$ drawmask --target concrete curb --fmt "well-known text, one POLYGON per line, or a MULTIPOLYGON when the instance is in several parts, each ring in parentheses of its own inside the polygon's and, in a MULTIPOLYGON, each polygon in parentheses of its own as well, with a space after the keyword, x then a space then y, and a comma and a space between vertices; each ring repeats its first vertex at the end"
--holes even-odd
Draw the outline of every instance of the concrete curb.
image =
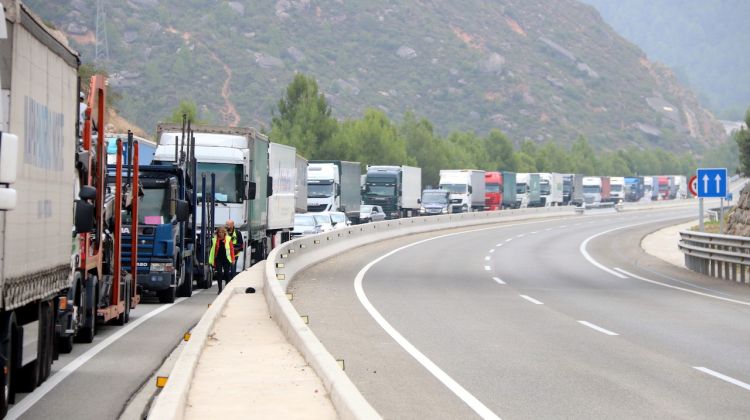
POLYGON ((210 333, 226 307, 233 294, 238 293, 245 293, 245 289, 250 285, 250 279, 255 275, 262 275, 266 261, 262 261, 248 270, 237 274, 229 284, 214 301, 201 318, 197 325, 191 330, 191 336, 178 358, 170 374, 167 384, 157 397, 147 417, 158 420, 169 419, 179 420, 183 419, 192 380, 195 374, 196 368, 210 333))
MULTIPOLYGON (((209 335, 230 299, 233 293, 242 293, 250 284, 250 279, 259 274, 263 276, 263 292, 271 314, 287 338, 313 368, 323 383, 339 416, 343 419, 380 419, 379 415, 364 398, 332 356, 302 320, 286 296, 286 289, 296 273, 348 249, 406 235, 470 226, 546 218, 573 216, 577 214, 574 207, 555 207, 444 215, 392 220, 353 226, 341 230, 293 240, 278 247, 269 254, 268 259, 237 275, 230 285, 216 299, 191 332, 191 338, 180 355, 170 375, 168 383, 156 399, 148 418, 183 420, 191 383, 209 335)), ((649 210, 668 207, 656 204, 624 210, 649 210)))

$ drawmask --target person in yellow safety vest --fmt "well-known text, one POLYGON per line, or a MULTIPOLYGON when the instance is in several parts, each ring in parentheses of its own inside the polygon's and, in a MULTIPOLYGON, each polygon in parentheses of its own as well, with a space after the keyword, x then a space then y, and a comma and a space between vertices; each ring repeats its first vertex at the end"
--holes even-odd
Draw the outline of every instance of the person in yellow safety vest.
POLYGON ((221 282, 224 281, 227 283, 231 280, 230 274, 231 268, 235 261, 234 248, 231 239, 228 238, 225 227, 218 227, 215 234, 212 239, 212 243, 209 258, 209 264, 215 269, 216 279, 219 284, 219 290, 221 290, 221 282))
MULTIPOLYGON (((226 228, 228 236, 232 239, 232 241, 235 257, 243 250, 244 246, 242 235, 234 226, 235 224, 233 220, 230 219, 226 221, 226 228)), ((236 264, 232 263, 230 270, 230 279, 233 279, 236 274, 236 264)))

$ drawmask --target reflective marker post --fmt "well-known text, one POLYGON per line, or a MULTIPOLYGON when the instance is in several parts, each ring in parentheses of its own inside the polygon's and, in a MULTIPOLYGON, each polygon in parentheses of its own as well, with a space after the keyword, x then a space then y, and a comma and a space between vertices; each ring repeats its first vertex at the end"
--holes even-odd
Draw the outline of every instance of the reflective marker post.
POLYGON ((704 232, 704 200, 701 196, 701 198, 699 198, 699 230, 700 232, 704 232))

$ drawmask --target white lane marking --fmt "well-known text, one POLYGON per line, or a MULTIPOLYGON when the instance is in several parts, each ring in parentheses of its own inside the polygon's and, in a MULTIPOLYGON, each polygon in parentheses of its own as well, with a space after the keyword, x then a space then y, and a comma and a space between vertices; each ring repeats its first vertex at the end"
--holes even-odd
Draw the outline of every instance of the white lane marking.
POLYGON ((617 230, 624 228, 625 227, 611 229, 589 237, 582 242, 579 248, 580 252, 588 262, 604 271, 609 273, 615 276, 624 279, 628 277, 618 272, 612 270, 606 267, 593 259, 587 251, 586 248, 589 242, 593 239, 604 234, 617 230))
POLYGON ((529 234, 535 235, 533 234, 537 234, 540 232, 536 231, 533 231, 529 234))
POLYGON ((715 377, 735 385, 750 391, 750 384, 741 381, 704 367, 694 367, 694 369, 698 370, 707 374, 715 377))
POLYGON ((485 256, 485 261, 490 261, 491 259, 491 257, 489 256, 485 256))
POLYGON ((526 300, 537 305, 543 305, 543 302, 540 301, 530 297, 530 296, 525 295, 521 295, 519 296, 526 300))
MULTIPOLYGON (((392 338, 410 355, 437 379, 483 419, 500 420, 500 417, 493 412, 420 351, 395 329, 380 313, 368 299, 363 288, 363 282, 364 276, 371 267, 386 258, 404 249, 439 238, 461 234, 467 232, 458 232, 418 241, 396 249, 370 262, 357 273, 354 282, 355 292, 360 302, 370 315, 383 329, 392 338)), ((497 229, 498 227, 474 230, 474 231, 492 229, 497 229)))
POLYGON ((566 225, 562 225, 558 227, 561 229, 565 228, 568 226, 566 225))
POLYGON ((498 247, 502 247, 503 245, 503 243, 499 243, 494 246, 498 247))
POLYGON ((543 229, 546 231, 550 231, 554 229, 550 227, 550 228, 543 229))
POLYGON ((490 253, 494 253, 495 251, 495 249, 493 248, 488 251, 490 253))
POLYGON ((511 242, 513 239, 514 238, 509 238, 504 242, 511 242))
POLYGON ((515 236, 518 238, 522 238, 526 235, 524 234, 519 234, 515 236))
POLYGON ((501 285, 506 285, 506 282, 505 282, 498 277, 492 277, 492 279, 496 282, 501 285))
POLYGON ((646 282, 657 285, 698 295, 711 298, 728 302, 735 303, 743 305, 750 306, 750 302, 733 299, 693 290, 677 286, 672 285, 654 280, 642 277, 619 268, 614 269, 633 278, 646 282))
POLYGON ((491 271, 491 267, 487 265, 485 265, 484 268, 485 271, 491 271))
POLYGON ((579 320, 578 322, 581 324, 600 332, 610 336, 615 336, 619 335, 619 334, 598 326, 594 324, 587 321, 579 320))
MULTIPOLYGON (((141 325, 148 320, 189 298, 182 297, 177 299, 173 304, 166 304, 142 316, 125 326, 121 328, 75 359, 50 377, 34 391, 21 400, 18 404, 16 404, 8 411, 6 419, 10 420, 18 418, 31 408, 41 399, 58 385, 66 378, 94 357, 128 333, 141 325)), ((193 291, 193 295, 203 292, 202 290, 193 291)))

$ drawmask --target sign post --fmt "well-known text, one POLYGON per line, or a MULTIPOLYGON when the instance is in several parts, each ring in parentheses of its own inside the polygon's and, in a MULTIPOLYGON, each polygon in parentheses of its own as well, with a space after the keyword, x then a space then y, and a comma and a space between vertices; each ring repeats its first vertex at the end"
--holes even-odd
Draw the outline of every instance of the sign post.
MULTIPOLYGON (((688 185, 688 190, 694 197, 698 196, 697 187, 697 175, 693 175, 689 180, 688 185)), ((703 214, 703 198, 698 198, 699 204, 699 231, 704 233, 703 214)))
POLYGON ((703 198, 720 198, 721 204, 719 221, 721 234, 723 231, 723 203, 724 199, 727 195, 728 174, 726 168, 699 168, 697 171, 697 195, 699 198, 699 221, 700 231, 703 232, 703 198))

